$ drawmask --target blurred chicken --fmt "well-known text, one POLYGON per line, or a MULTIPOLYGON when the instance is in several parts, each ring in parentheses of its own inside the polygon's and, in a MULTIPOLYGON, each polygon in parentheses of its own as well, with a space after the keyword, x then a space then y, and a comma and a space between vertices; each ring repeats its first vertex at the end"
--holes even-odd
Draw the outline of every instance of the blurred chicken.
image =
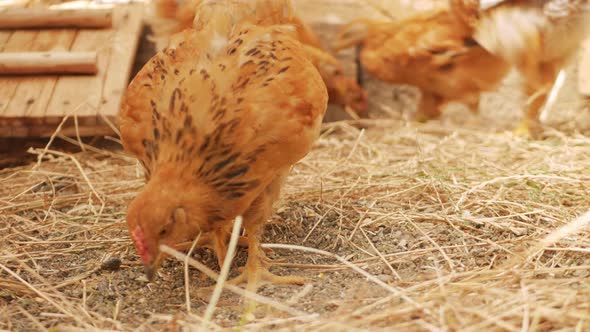
POLYGON ((419 14, 397 22, 380 23, 367 20, 354 21, 343 28, 336 40, 334 48, 339 50, 360 44, 362 48, 361 53, 361 63, 368 72, 380 80, 395 84, 408 84, 416 86, 421 90, 422 96, 417 113, 417 121, 440 117, 442 106, 451 101, 459 101, 465 103, 473 112, 477 112, 481 93, 495 88, 510 70, 508 64, 479 46, 471 37, 472 31, 469 27, 458 20, 447 10, 436 10, 419 14))
MULTIPOLYGON (((291 24, 296 28, 297 39, 304 44, 312 61, 320 73, 328 89, 329 97, 329 102, 344 107, 346 111, 354 117, 368 117, 367 109, 368 105, 366 92, 359 86, 356 80, 346 76, 339 61, 324 49, 319 39, 311 28, 297 16, 293 15, 286 23, 291 24)), ((155 0, 153 16, 157 19, 152 25, 158 30, 155 35, 164 36, 192 27, 196 9, 201 0, 155 0)), ((266 18, 261 18, 263 21, 258 24, 265 24, 266 18)))
POLYGON ((196 12, 202 0, 154 0, 152 3, 153 14, 149 17, 156 20, 154 25, 158 27, 164 26, 160 33, 161 34, 169 34, 182 31, 183 30, 192 27, 196 12))
POLYGON ((474 37, 483 47, 507 61, 518 69, 525 79, 525 91, 528 97, 524 118, 515 133, 529 137, 532 129, 538 126, 540 114, 544 106, 547 110, 552 102, 548 100, 549 92, 556 82, 558 75, 579 48, 583 39, 587 35, 590 22, 590 3, 586 0, 471 0, 449 0, 453 13, 467 25, 474 29, 474 37))
POLYGON ((124 148, 138 158, 146 168, 148 183, 129 206, 127 217, 128 227, 149 279, 153 277, 163 257, 158 247, 163 244, 173 246, 193 239, 202 231, 212 242, 221 265, 227 249, 227 236, 236 216, 242 215, 248 238, 248 258, 246 269, 233 283, 247 282, 250 290, 255 290, 259 280, 280 283, 301 283, 303 278, 274 276, 267 269, 267 261, 258 244, 264 224, 270 216, 282 184, 292 165, 305 156, 318 136, 327 101, 327 91, 318 72, 309 60, 305 50, 295 37, 292 26, 286 25, 294 14, 289 0, 216 0, 208 0, 198 7, 195 27, 176 35, 173 44, 153 57, 131 82, 126 93, 121 112, 121 134, 124 148))

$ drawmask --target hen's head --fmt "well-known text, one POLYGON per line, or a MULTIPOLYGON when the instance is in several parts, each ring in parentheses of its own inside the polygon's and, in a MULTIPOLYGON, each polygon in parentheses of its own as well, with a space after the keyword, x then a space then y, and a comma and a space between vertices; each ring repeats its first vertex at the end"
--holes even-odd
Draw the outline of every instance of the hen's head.
POLYGON ((134 244, 145 268, 148 279, 152 280, 164 257, 159 248, 162 244, 173 247, 179 243, 193 239, 201 231, 206 231, 208 227, 206 220, 207 193, 197 186, 191 185, 191 181, 171 174, 156 173, 149 182, 128 207, 127 216, 127 225, 134 244))
POLYGON ((367 117, 368 108, 367 93, 362 87, 358 85, 356 81, 349 77, 343 74, 333 76, 328 87, 329 98, 331 102, 347 107, 349 107, 360 117, 367 117))
POLYGON ((329 100, 330 103, 339 105, 345 107, 349 107, 357 115, 362 118, 368 116, 368 103, 367 92, 352 78, 344 74, 344 73, 340 65, 334 65, 329 63, 321 62, 316 65, 328 90, 329 100))

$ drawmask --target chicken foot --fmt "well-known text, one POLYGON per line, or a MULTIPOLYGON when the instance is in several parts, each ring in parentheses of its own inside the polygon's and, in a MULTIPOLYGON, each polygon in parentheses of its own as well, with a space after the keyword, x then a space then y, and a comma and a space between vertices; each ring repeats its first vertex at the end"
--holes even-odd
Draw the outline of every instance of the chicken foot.
POLYGON ((548 97, 557 80, 560 71, 566 61, 564 58, 563 60, 556 60, 550 63, 546 62, 534 66, 530 65, 524 66, 519 69, 526 79, 526 93, 528 97, 526 104, 525 113, 520 125, 514 130, 515 135, 523 137, 531 137, 534 132, 538 131, 540 126, 540 113, 547 102, 548 97))
POLYGON ((286 176, 286 171, 272 182, 265 190, 252 204, 244 215, 245 222, 244 227, 248 236, 248 256, 245 268, 240 275, 227 282, 231 284, 238 284, 247 283, 247 291, 255 292, 261 282, 277 284, 296 284, 300 285, 307 282, 307 278, 292 276, 279 276, 272 273, 267 269, 271 262, 266 256, 260 245, 260 238, 263 232, 264 224, 271 215, 273 203, 278 197, 280 192, 280 188, 286 176))
POLYGON ((307 283, 308 279, 304 277, 294 276, 279 276, 272 273, 267 269, 271 262, 272 261, 267 258, 262 249, 258 238, 262 230, 262 225, 255 225, 257 226, 247 228, 248 233, 252 235, 247 239, 249 240, 248 251, 248 257, 246 265, 242 273, 238 276, 228 282, 228 283, 238 285, 238 284, 247 283, 247 290, 251 292, 256 292, 261 283, 267 283, 289 285, 301 285, 307 283))
POLYGON ((548 93, 550 87, 546 87, 541 89, 527 88, 527 94, 529 97, 527 101, 527 105, 525 109, 524 116, 521 121, 518 127, 514 131, 514 135, 522 137, 530 137, 532 132, 539 126, 539 114, 541 109, 546 102, 548 93))

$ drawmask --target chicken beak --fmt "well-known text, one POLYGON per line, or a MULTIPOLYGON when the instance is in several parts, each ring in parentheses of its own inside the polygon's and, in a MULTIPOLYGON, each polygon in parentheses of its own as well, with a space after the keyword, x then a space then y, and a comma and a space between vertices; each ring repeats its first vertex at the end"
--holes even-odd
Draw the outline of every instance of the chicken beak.
POLYGON ((160 266, 161 260, 162 260, 162 256, 160 253, 151 263, 145 264, 144 263, 144 268, 145 274, 149 282, 153 282, 155 278, 157 272, 160 266))
POLYGON ((149 265, 145 265, 144 267, 146 276, 149 282, 153 282, 154 278, 155 278, 156 270, 153 266, 149 265))

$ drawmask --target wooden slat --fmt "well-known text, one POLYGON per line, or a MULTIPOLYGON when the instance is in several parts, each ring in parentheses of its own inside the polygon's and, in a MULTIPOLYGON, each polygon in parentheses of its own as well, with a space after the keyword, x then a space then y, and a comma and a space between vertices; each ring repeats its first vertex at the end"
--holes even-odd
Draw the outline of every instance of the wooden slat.
MULTIPOLYGON (((57 76, 47 75, 27 78, 26 83, 22 84, 17 88, 16 92, 9 105, 7 111, 4 115, 5 121, 9 121, 13 126, 26 125, 34 125, 42 123, 42 119, 57 81, 57 76)), ((61 50, 69 50, 76 35, 76 30, 46 30, 39 33, 31 50, 36 51, 61 50)))
MULTIPOLYGON (((142 25, 142 7, 138 4, 133 4, 123 7, 115 8, 114 17, 114 22, 115 26, 120 27, 115 36, 113 42, 115 46, 111 49, 108 72, 102 93, 102 104, 100 108, 100 113, 111 121, 115 122, 118 115, 123 94, 127 86, 131 72, 140 37, 142 25)), ((102 118, 99 114, 98 123, 103 123, 102 118)))
MULTIPOLYGON (((39 125, 35 126, 15 127, 0 126, 0 137, 51 137, 55 132, 57 126, 51 125, 39 125)), ((102 125, 96 126, 80 126, 77 132, 75 127, 73 126, 62 128, 60 134, 67 136, 75 136, 78 134, 81 136, 111 135, 113 135, 112 129, 102 125)))
POLYGON ((97 51, 98 55, 98 73, 94 76, 70 76, 64 75, 59 78, 48 106, 43 116, 44 123, 49 124, 59 124, 64 116, 71 113, 78 117, 79 124, 88 125, 94 125, 96 122, 96 114, 101 98, 102 87, 107 70, 109 53, 112 43, 113 30, 80 30, 77 35, 70 51, 97 51))
POLYGON ((35 75, 39 76, 44 75, 81 74, 92 75, 96 74, 97 69, 96 64, 97 56, 95 52, 80 52, 48 51, 32 52, 4 52, 0 53, 0 75, 35 75))
MULTIPOLYGON (((9 77, 0 77, 0 136, 20 137, 35 136, 51 136, 63 118, 77 109, 78 131, 80 135, 94 135, 113 134, 113 130, 105 123, 97 120, 105 116, 109 122, 116 121, 122 96, 128 83, 142 26, 143 4, 118 4, 113 11, 113 28, 100 30, 45 30, 41 32, 30 30, 13 32, 0 31, 0 47, 13 52, 40 51, 93 51, 98 53, 98 76, 78 76, 74 75, 9 77), (1 114, 5 109, 8 114, 1 114)), ((61 133, 73 136, 76 132, 72 115, 62 128, 61 133)))
POLYGON ((0 12, 0 29, 19 29, 36 28, 40 29, 47 28, 110 28, 112 24, 112 11, 108 8, 96 8, 90 9, 86 8, 70 9, 50 9, 43 7, 36 7, 32 8, 10 8, 0 12))
MULTIPOLYGON (((2 80, 0 87, 0 125, 6 124, 4 116, 8 114, 10 116, 11 112, 8 108, 10 100, 13 98, 20 83, 26 80, 26 78, 18 77, 10 77, 2 80)), ((17 31, 12 33, 4 45, 3 52, 23 51, 28 51, 32 49, 36 37, 39 31, 17 31)))
MULTIPOLYGON (((10 96, 6 93, 2 92, 5 91, 2 87, 4 85, 0 85, 0 114, 1 116, 3 110, 8 104, 10 100, 10 96)), ((9 39, 13 32, 5 31, 0 31, 0 52, 4 51, 4 49, 6 46, 9 39)), ((2 135, 2 132, 0 132, 0 135, 2 135)), ((8 90, 7 88, 6 91, 8 90)))
POLYGON ((9 39, 12 33, 11 31, 0 31, 0 52, 3 51, 6 43, 9 39))

